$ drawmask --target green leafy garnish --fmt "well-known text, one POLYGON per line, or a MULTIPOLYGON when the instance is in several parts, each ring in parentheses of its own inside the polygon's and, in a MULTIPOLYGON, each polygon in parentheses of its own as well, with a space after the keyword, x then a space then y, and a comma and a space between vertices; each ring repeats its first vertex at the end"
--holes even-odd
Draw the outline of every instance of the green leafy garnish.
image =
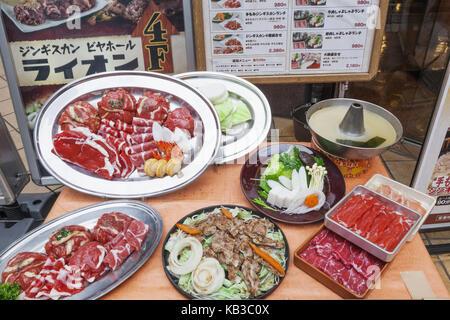
POLYGON ((273 208, 266 204, 262 199, 258 197, 258 198, 251 199, 253 200, 251 201, 267 209, 269 209, 275 211, 277 210, 273 208))
POLYGON ((300 169, 303 165, 303 164, 299 157, 299 149, 295 146, 292 151, 293 155, 288 154, 290 153, 281 153, 279 158, 280 162, 284 164, 285 168, 291 169, 292 170, 296 170, 300 169))
POLYGON ((70 234, 70 230, 65 228, 61 229, 55 236, 56 240, 59 240, 63 238, 68 236, 70 234))
POLYGON ((20 285, 19 283, 2 283, 4 284, 0 284, 0 300, 17 300, 21 292, 20 285))

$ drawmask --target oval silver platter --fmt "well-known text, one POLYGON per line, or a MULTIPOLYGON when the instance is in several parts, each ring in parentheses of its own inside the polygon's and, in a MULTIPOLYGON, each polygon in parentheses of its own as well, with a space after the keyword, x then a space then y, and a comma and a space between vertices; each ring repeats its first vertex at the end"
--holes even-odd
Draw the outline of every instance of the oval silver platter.
POLYGON ((93 283, 87 285, 83 291, 70 297, 65 298, 64 300, 93 300, 101 297, 112 290, 127 279, 145 263, 150 257, 160 242, 163 230, 163 223, 160 215, 155 209, 143 202, 132 200, 115 200, 108 201, 78 209, 48 222, 31 231, 13 243, 5 250, 0 255, 0 271, 2 273, 10 259, 20 252, 38 252, 45 253, 44 246, 50 237, 52 232, 66 225, 81 225, 87 227, 92 231, 97 221, 103 213, 119 211, 143 222, 150 226, 150 231, 143 243, 140 251, 133 252, 115 271, 109 272, 93 283))
POLYGON ((37 119, 34 134, 34 142, 37 155, 46 170, 63 184, 84 193, 110 198, 139 198, 156 196, 174 191, 187 185, 199 177, 213 162, 218 152, 220 145, 220 124, 218 116, 212 104, 194 88, 187 83, 171 76, 151 72, 125 71, 123 72, 106 72, 82 78, 67 84, 52 95, 43 107, 37 119), (152 179, 148 177, 139 175, 136 171, 127 179, 115 178, 111 180, 105 179, 79 166, 64 161, 50 151, 53 149, 53 138, 59 131, 58 119, 66 106, 70 103, 79 100, 87 101, 96 107, 106 89, 126 88, 138 99, 146 89, 161 93, 169 101, 171 109, 182 107, 189 108, 196 124, 195 130, 196 138, 191 140, 193 159, 183 167, 178 175, 152 179))
POLYGON ((181 79, 196 88, 198 88, 209 83, 214 82, 222 83, 226 87, 229 92, 231 97, 242 100, 248 106, 253 119, 239 126, 242 126, 236 130, 237 134, 221 134, 221 145, 217 156, 214 162, 220 164, 235 160, 250 153, 260 145, 266 138, 271 126, 272 116, 270 106, 268 101, 264 94, 254 85, 247 81, 239 77, 223 73, 197 71, 199 72, 189 72, 175 75, 176 78, 181 79))

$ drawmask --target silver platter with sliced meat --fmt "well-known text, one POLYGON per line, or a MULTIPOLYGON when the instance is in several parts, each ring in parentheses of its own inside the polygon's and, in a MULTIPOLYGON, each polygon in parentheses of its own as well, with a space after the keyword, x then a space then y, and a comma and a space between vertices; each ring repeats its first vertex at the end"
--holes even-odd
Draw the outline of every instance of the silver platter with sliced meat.
POLYGON ((190 183, 200 176, 216 156, 220 143, 220 125, 218 116, 212 104, 195 89, 184 82, 169 76, 155 73, 126 71, 128 72, 108 72, 83 78, 70 83, 59 90, 49 99, 38 116, 34 137, 37 155, 45 168, 62 183, 82 192, 112 198, 135 198, 155 196, 176 190, 190 183))
POLYGON ((178 221, 173 228, 169 231, 163 244, 162 255, 164 269, 168 278, 178 291, 192 299, 236 300, 261 299, 267 296, 277 288, 285 277, 289 263, 289 249, 286 237, 282 231, 273 221, 254 210, 245 207, 233 205, 218 205, 197 210, 178 221))
POLYGON ((97 299, 110 291, 129 277, 149 259, 161 239, 163 227, 161 218, 158 212, 143 202, 130 200, 126 201, 116 200, 86 207, 64 215, 39 227, 18 240, 0 254, 1 283, 18 283, 21 290, 20 299, 78 299, 97 299))

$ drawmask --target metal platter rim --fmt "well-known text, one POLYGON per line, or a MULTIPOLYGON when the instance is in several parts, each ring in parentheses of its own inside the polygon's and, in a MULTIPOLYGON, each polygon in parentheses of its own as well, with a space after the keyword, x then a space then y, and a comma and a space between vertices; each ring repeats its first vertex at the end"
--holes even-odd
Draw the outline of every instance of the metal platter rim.
MULTIPOLYGON (((163 222, 160 214, 156 209, 144 202, 135 200, 111 200, 86 206, 69 212, 47 222, 27 233, 12 243, 0 253, 0 262, 5 263, 7 262, 2 260, 5 255, 11 255, 11 257, 20 252, 15 252, 13 249, 28 238, 44 233, 51 232, 48 230, 54 226, 59 227, 58 224, 63 220, 68 220, 67 223, 79 216, 86 211, 88 215, 92 210, 101 210, 103 206, 106 209, 111 206, 115 207, 120 206, 124 207, 128 206, 146 213, 156 226, 156 230, 151 230, 144 241, 145 242, 151 241, 143 256, 127 271, 122 276, 112 283, 108 285, 99 292, 98 291, 87 297, 87 300, 95 300, 107 294, 134 274, 153 254, 161 241, 163 230, 163 222)), ((63 300, 70 300, 81 299, 76 296, 82 294, 89 290, 90 286, 94 285, 98 282, 90 283, 82 292, 66 298, 63 300)), ((117 270, 109 272, 97 281, 101 281, 109 275, 120 270, 120 266, 117 270)), ((124 265, 130 257, 128 257, 122 265, 124 265)))
MULTIPOLYGON (((271 126, 272 115, 270 105, 267 99, 260 89, 250 82, 235 75, 217 72, 205 71, 195 71, 191 72, 187 72, 174 75, 175 77, 184 81, 189 82, 189 79, 215 79, 234 83, 239 85, 250 91, 261 100, 261 105, 266 115, 263 129, 260 134, 257 134, 257 139, 252 143, 246 146, 245 149, 238 151, 231 155, 223 157, 220 157, 220 151, 222 151, 224 147, 220 146, 219 154, 214 161, 215 164, 223 164, 237 159, 250 153, 258 147, 266 138, 271 126)), ((255 112, 255 106, 251 104, 251 106, 255 112)))
POLYGON ((192 299, 196 298, 186 292, 180 287, 176 284, 171 273, 167 270, 166 266, 167 266, 166 262, 168 255, 165 249, 165 245, 176 228, 176 223, 181 223, 187 218, 199 213, 203 211, 211 211, 217 208, 224 207, 233 208, 237 207, 252 212, 252 214, 256 215, 260 218, 264 218, 273 223, 276 228, 280 231, 283 237, 285 245, 285 253, 286 261, 285 272, 285 276, 280 278, 280 280, 277 285, 257 297, 251 298, 245 300, 256 300, 265 298, 274 292, 280 285, 286 276, 290 261, 290 251, 289 246, 286 235, 282 229, 275 220, 261 212, 255 209, 250 208, 243 205, 231 204, 221 204, 217 205, 213 205, 197 209, 189 213, 178 220, 170 229, 167 233, 165 238, 162 243, 162 262, 164 271, 169 281, 174 286, 176 290, 186 297, 192 299))
MULTIPOLYGON (((78 191, 88 194, 110 198, 122 199, 127 198, 137 198, 157 196, 175 191, 191 183, 201 176, 217 156, 220 144, 220 125, 218 116, 211 103, 194 88, 185 82, 170 76, 152 72, 138 71, 117 71, 96 74, 76 80, 67 84, 55 92, 46 102, 38 116, 33 134, 36 153, 41 163, 47 171, 62 183, 78 191), (51 122, 53 126, 57 119, 57 114, 45 115, 50 110, 59 113, 64 107, 59 105, 64 96, 72 93, 81 87, 86 91, 87 84, 96 83, 106 80, 119 79, 116 77, 125 77, 129 79, 136 79, 149 81, 164 80, 166 84, 173 84, 174 88, 182 88, 192 97, 208 108, 195 109, 202 121, 204 129, 203 144, 195 159, 188 165, 183 168, 184 172, 188 171, 190 176, 181 180, 181 182, 165 181, 166 186, 162 189, 160 183, 151 183, 152 179, 140 181, 118 181, 103 179, 93 173, 83 174, 69 167, 62 159, 56 160, 55 155, 51 154, 50 139, 44 139, 49 134, 42 130, 43 122, 51 122), (76 179, 86 178, 94 187, 87 187, 82 183, 75 181, 76 179), (130 182, 134 184, 135 188, 140 190, 133 192, 126 192, 126 186, 130 186, 130 182), (205 116, 208 120, 205 125, 205 116), (127 185, 119 190, 120 186, 127 185), (96 187, 99 182, 101 187, 96 187), (43 142, 39 139, 43 136, 43 142), (64 162, 65 166, 60 163, 64 162), (55 170, 52 166, 56 166, 55 170)), ((89 92, 77 92, 77 96, 71 97, 71 102, 85 94, 114 87, 130 87, 130 85, 121 84, 91 88, 89 92)), ((179 98, 192 106, 193 104, 185 99, 179 98)), ((140 85, 135 88, 146 88, 146 85, 140 85)), ((157 89, 164 91, 163 87, 157 89)))

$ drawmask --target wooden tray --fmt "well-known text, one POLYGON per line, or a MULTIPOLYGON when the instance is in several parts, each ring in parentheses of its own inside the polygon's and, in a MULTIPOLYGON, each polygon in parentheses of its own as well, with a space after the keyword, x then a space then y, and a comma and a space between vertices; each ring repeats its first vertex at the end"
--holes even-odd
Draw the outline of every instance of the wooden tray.
POLYGON ((311 240, 325 228, 323 223, 318 230, 309 237, 295 250, 294 255, 294 265, 305 272, 312 277, 340 296, 345 299, 362 299, 366 297, 376 285, 377 281, 381 275, 385 270, 390 263, 385 263, 382 269, 378 275, 373 279, 372 283, 362 295, 358 295, 335 280, 303 259, 300 254, 309 244, 311 240))

